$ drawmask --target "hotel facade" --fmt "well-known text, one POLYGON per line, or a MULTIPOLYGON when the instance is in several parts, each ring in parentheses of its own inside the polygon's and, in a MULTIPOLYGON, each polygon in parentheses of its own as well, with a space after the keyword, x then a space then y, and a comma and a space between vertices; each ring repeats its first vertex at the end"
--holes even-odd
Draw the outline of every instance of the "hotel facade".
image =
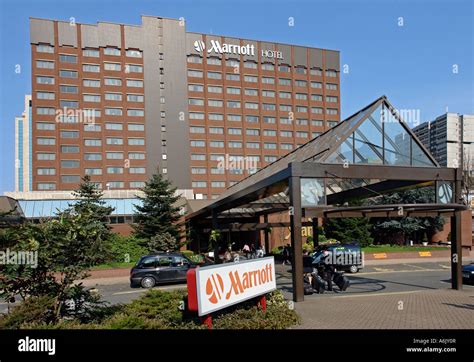
POLYGON ((215 198, 228 187, 332 127, 340 121, 340 67, 338 51, 213 35, 187 32, 184 20, 143 16, 141 26, 102 22, 92 25, 30 18, 30 33, 32 68, 32 92, 28 107, 28 122, 17 128, 17 166, 17 176, 16 191, 51 193, 76 189, 83 175, 88 174, 103 190, 134 190, 140 188, 157 169, 179 189, 190 191, 194 198, 215 198))

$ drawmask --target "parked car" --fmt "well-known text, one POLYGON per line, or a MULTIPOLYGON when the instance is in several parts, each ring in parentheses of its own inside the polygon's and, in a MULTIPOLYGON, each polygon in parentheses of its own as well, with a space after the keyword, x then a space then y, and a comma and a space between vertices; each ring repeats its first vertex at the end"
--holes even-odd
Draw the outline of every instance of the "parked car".
POLYGON ((186 274, 189 269, 197 266, 193 263, 181 253, 159 253, 157 254, 142 256, 136 264, 131 270, 130 275, 130 287, 136 287, 151 288, 160 283, 181 282, 186 281, 186 274))
POLYGON ((327 248, 328 252, 332 254, 332 258, 335 266, 337 270, 350 272, 351 273, 356 273, 363 268, 362 252, 360 246, 355 244, 333 244, 326 246, 320 246, 317 251, 312 254, 313 260, 315 264, 319 263, 322 257, 323 252, 323 248, 327 248))
POLYGON ((474 282, 474 263, 470 263, 472 264, 464 265, 462 269, 462 274, 463 282, 466 283, 473 284, 474 282))

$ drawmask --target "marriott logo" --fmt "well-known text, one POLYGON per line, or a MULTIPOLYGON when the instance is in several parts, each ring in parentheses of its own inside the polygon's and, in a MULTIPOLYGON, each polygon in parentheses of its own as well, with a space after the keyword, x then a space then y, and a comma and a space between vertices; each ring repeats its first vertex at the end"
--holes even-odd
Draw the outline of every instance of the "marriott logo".
MULTIPOLYGON (((213 52, 220 54, 231 54, 246 55, 255 56, 255 45, 251 44, 240 46, 241 45, 223 43, 223 44, 216 40, 210 40, 210 46, 207 50, 207 54, 213 52)), ((205 50, 206 46, 203 41, 196 40, 194 43, 194 47, 196 51, 201 52, 205 50)))

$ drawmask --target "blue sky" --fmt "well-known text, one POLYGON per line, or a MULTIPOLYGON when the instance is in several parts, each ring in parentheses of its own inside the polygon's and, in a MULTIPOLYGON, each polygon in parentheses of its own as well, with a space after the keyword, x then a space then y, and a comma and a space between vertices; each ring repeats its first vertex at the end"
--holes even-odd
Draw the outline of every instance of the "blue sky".
POLYGON ((396 108, 420 110, 421 121, 429 120, 445 112, 446 106, 450 112, 474 114, 474 56, 474 6, 471 0, 445 0, 377 1, 373 0, 293 1, 260 1, 234 0, 230 1, 128 0, 81 1, 69 0, 0 0, 0 123, 0 194, 14 189, 14 117, 22 114, 24 94, 31 92, 29 29, 29 17, 69 20, 73 16, 78 23, 95 23, 99 21, 140 24, 140 15, 154 15, 173 18, 185 17, 188 31, 208 33, 334 49, 341 51, 341 67, 346 64, 350 72, 341 74, 341 97, 342 119, 366 105, 379 96, 385 94, 396 108), (21 65, 21 73, 14 72, 16 64, 21 65), (289 26, 289 17, 294 18, 294 26, 289 26), (453 65, 457 65, 458 73, 453 73, 453 65))

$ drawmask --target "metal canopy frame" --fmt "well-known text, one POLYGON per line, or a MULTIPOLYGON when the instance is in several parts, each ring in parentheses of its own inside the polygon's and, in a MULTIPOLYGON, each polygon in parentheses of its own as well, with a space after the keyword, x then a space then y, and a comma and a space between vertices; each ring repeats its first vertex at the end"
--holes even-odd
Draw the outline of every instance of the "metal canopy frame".
POLYGON ((442 215, 451 217, 452 235, 451 251, 452 257, 452 289, 462 289, 462 259, 460 213, 466 207, 461 204, 461 188, 462 170, 442 167, 437 163, 395 111, 384 95, 331 129, 229 188, 217 199, 209 205, 186 216, 187 225, 200 230, 217 229, 225 231, 265 230, 265 242, 268 243, 268 226, 290 226, 293 261, 293 301, 300 301, 304 300, 303 285, 302 245, 301 227, 309 223, 302 221, 304 217, 312 216, 314 226, 316 217, 340 217, 376 215, 394 215, 394 208, 402 206, 408 215, 442 215), (379 106, 388 110, 403 127, 404 132, 410 137, 410 158, 412 153, 413 142, 417 145, 432 166, 414 166, 412 161, 407 165, 327 163, 339 146, 354 133, 357 129, 379 106), (301 207, 301 179, 307 178, 323 179, 326 187, 328 180, 377 180, 378 182, 365 186, 356 187, 326 196, 328 202, 343 204, 343 200, 355 197, 368 197, 406 188, 420 187, 441 182, 450 182, 453 187, 453 203, 445 204, 388 205, 353 208, 340 208, 328 205, 308 208, 301 207), (268 215, 289 210, 290 223, 268 223, 268 215), (265 221, 259 220, 262 215, 265 221))

